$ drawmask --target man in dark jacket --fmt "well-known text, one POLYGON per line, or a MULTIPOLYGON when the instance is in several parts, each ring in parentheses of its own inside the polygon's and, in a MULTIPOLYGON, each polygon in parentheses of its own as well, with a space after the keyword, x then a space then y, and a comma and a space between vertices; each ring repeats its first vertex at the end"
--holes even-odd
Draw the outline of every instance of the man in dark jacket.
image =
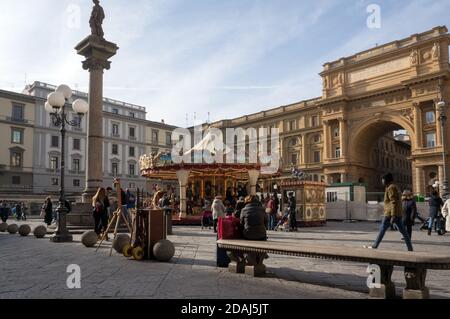
POLYGON ((443 201, 436 190, 434 190, 431 195, 429 202, 430 210, 430 214, 428 228, 428 235, 431 236, 433 225, 435 220, 438 220, 436 224, 436 230, 439 234, 440 232, 439 214, 441 210, 441 209, 444 204, 443 201))
POLYGON ((250 240, 267 240, 266 226, 267 220, 267 216, 264 208, 259 201, 257 196, 252 195, 247 197, 245 202, 246 206, 242 209, 240 217, 241 223, 243 226, 243 235, 245 239, 250 240))
POLYGON ((289 217, 290 225, 290 231, 297 231, 297 227, 296 210, 296 198, 294 197, 292 191, 288 196, 289 217))
POLYGON ((6 223, 8 219, 9 215, 8 208, 6 202, 2 201, 1 203, 0 201, 0 215, 2 222, 6 223))
POLYGON ((412 240, 412 227, 414 224, 415 219, 417 214, 417 206, 413 196, 412 192, 406 189, 403 193, 402 197, 403 207, 403 223, 406 228, 409 235, 412 240))
POLYGON ((402 221, 403 210, 402 206, 400 190, 398 188, 394 183, 393 174, 388 174, 383 177, 382 182, 385 188, 384 207, 384 216, 382 220, 380 228, 379 233, 375 242, 372 246, 363 246, 366 248, 377 249, 383 239, 386 232, 390 225, 395 224, 405 240, 406 246, 407 244, 408 251, 413 251, 410 237, 402 221))

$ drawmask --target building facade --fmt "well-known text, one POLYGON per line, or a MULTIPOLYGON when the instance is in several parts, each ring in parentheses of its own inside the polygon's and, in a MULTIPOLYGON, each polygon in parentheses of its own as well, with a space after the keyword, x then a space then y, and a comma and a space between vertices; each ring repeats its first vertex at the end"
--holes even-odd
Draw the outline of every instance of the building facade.
POLYGON ((221 129, 241 127, 246 128, 278 128, 280 135, 280 166, 284 176, 289 176, 293 167, 304 170, 314 182, 322 180, 329 184, 338 181, 342 183, 366 183, 370 192, 380 190, 380 173, 393 172, 404 188, 412 188, 416 194, 428 194, 431 182, 444 180, 444 165, 448 173, 448 155, 443 162, 442 155, 445 147, 450 148, 450 130, 447 124, 442 131, 438 112, 435 106, 437 101, 442 100, 450 104, 450 73, 449 54, 450 36, 445 26, 440 26, 429 31, 383 45, 325 64, 321 76, 323 80, 323 93, 320 97, 233 119, 216 122, 210 125, 221 129), (401 144, 386 135, 399 130, 406 131, 410 145, 401 144), (381 147, 386 143, 401 151, 397 152, 381 147), (382 160, 387 161, 388 165, 382 165, 382 160))
MULTIPOLYGON (((171 153, 172 147, 172 132, 177 128, 174 126, 168 125, 163 122, 153 122, 149 121, 146 127, 146 153, 148 154, 171 153)), ((152 193, 158 188, 166 190, 168 189, 177 188, 177 183, 173 181, 168 181, 148 179, 147 182, 147 190, 152 193)))
POLYGON ((0 198, 2 193, 14 194, 15 197, 30 193, 33 189, 33 142, 35 118, 35 98, 21 94, 0 90, 0 135, 2 138, 2 150, 0 153, 0 198))
MULTIPOLYGON (((103 111, 103 152, 104 186, 112 186, 113 180, 117 177, 121 179, 122 188, 129 188, 134 191, 138 189, 145 189, 148 184, 145 178, 140 176, 139 157, 151 150, 165 151, 171 147, 165 144, 165 135, 175 128, 163 123, 147 121, 145 107, 104 98, 103 111), (151 133, 158 137, 158 142, 150 141, 151 133)), ((53 126, 49 115, 44 108, 47 96, 57 88, 52 85, 40 82, 35 82, 23 91, 35 102, 34 109, 34 150, 32 168, 33 166, 33 194, 56 194, 60 187, 60 135, 59 128, 53 126)), ((65 187, 68 196, 79 196, 85 188, 86 150, 86 128, 87 122, 84 117, 78 127, 67 127, 65 160, 66 164, 65 187)), ((80 98, 87 101, 88 94, 74 90, 72 97, 66 106, 66 111, 69 120, 79 117, 72 109, 71 104, 76 99, 80 98)))

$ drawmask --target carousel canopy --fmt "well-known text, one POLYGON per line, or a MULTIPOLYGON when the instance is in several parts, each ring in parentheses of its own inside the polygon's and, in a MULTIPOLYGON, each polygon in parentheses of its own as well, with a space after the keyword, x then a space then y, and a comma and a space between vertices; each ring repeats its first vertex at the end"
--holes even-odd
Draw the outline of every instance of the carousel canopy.
MULTIPOLYGON (((183 155, 195 155, 196 152, 206 152, 214 156, 217 154, 217 150, 222 148, 223 158, 223 163, 217 163, 209 164, 204 162, 200 163, 183 163, 177 164, 173 163, 171 155, 169 152, 164 153, 143 155, 140 159, 140 163, 141 175, 150 179, 177 180, 177 171, 186 170, 190 172, 190 178, 203 177, 218 177, 233 178, 241 180, 248 180, 248 171, 253 170, 260 170, 262 166, 258 163, 226 163, 226 155, 234 151, 221 141, 217 141, 215 136, 209 131, 202 140, 183 155)), ((280 173, 275 174, 260 176, 261 178, 274 177, 280 176, 280 173)), ((247 151, 245 158, 248 158, 247 151)))

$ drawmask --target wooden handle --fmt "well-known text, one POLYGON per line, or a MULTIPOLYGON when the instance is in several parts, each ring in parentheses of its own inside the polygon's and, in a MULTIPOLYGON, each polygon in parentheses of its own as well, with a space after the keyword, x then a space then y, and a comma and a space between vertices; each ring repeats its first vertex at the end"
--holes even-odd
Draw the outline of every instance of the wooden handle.
POLYGON ((114 185, 116 188, 117 197, 118 203, 118 208, 120 209, 122 205, 122 197, 121 188, 120 179, 116 178, 115 180, 114 178, 114 185))

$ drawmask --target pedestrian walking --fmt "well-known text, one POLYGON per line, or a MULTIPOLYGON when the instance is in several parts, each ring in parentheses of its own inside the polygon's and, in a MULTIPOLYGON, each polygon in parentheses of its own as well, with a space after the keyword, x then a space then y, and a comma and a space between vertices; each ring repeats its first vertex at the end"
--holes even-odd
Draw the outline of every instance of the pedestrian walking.
POLYGON ((293 193, 291 191, 288 196, 289 217, 290 227, 290 231, 297 231, 297 227, 296 210, 296 198, 295 198, 293 193))
POLYGON ((267 230, 274 230, 275 226, 276 210, 274 196, 270 194, 269 198, 268 202, 267 200, 265 211, 267 215, 267 230))
POLYGON ((413 195, 411 191, 407 190, 405 190, 402 195, 403 211, 403 223, 406 228, 406 229, 411 240, 412 240, 412 228, 414 225, 417 213, 417 206, 413 195))
POLYGON ((9 210, 5 201, 1 201, 0 204, 0 217, 2 221, 2 222, 6 223, 8 219, 9 215, 9 210))
POLYGON ((218 219, 221 218, 225 217, 226 209, 222 201, 222 196, 218 195, 220 196, 216 196, 214 200, 212 205, 213 219, 214 232, 217 233, 217 229, 218 219))
POLYGON ((42 207, 41 212, 41 217, 45 218, 44 219, 44 221, 49 227, 52 223, 53 217, 53 206, 50 195, 48 196, 45 201, 42 207))
POLYGON ((106 189, 102 187, 98 189, 96 194, 92 200, 93 211, 94 225, 94 230, 97 234, 100 240, 102 236, 102 231, 106 236, 106 240, 108 240, 107 234, 105 234, 107 229, 108 223, 108 214, 109 200, 106 194, 106 189))
POLYGON ((27 216, 26 211, 27 213, 27 207, 23 201, 21 204, 21 218, 24 222, 25 221, 27 220, 27 216))
POLYGON ((430 197, 429 204, 429 212, 430 212, 428 228, 428 235, 431 236, 434 223, 436 220, 436 226, 435 228, 437 233, 439 234, 441 229, 439 221, 439 216, 441 209, 444 204, 443 201, 439 195, 437 190, 433 190, 430 197))
POLYGON ((394 183, 393 174, 388 174, 383 176, 382 183, 385 188, 384 201, 384 216, 382 220, 379 232, 374 244, 371 246, 363 246, 366 248, 377 249, 382 241, 384 236, 390 225, 395 224, 400 232, 403 236, 408 249, 408 251, 413 251, 413 246, 412 246, 410 237, 405 228, 402 221, 402 207, 400 191, 394 183))
POLYGON ((442 214, 446 221, 445 226, 445 228, 446 232, 450 232, 450 199, 448 199, 445 203, 442 209, 442 214))

